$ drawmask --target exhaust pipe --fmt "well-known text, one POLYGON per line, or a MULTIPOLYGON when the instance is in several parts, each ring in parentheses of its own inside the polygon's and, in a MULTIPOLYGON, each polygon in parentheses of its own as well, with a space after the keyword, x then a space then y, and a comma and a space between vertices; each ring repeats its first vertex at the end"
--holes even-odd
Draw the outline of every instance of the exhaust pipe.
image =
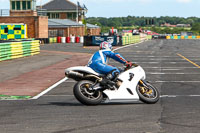
POLYGON ((72 71, 68 71, 65 73, 66 77, 74 79, 79 78, 83 78, 84 76, 85 75, 78 72, 72 71))

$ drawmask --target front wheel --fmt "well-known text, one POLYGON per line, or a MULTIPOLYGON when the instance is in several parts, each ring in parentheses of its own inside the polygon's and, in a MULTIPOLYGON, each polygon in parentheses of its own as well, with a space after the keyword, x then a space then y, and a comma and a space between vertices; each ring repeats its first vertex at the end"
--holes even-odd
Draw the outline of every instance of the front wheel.
POLYGON ((145 81, 145 83, 142 81, 141 80, 137 86, 136 90, 140 98, 140 100, 144 102, 145 103, 149 104, 153 104, 157 102, 159 100, 160 94, 157 88, 150 84, 151 83, 146 83, 145 81))
POLYGON ((102 91, 98 90, 92 90, 91 87, 94 83, 94 82, 87 80, 83 80, 76 83, 78 84, 75 85, 73 90, 74 94, 74 95, 78 101, 85 105, 96 105, 100 104, 103 99, 103 96, 102 91))

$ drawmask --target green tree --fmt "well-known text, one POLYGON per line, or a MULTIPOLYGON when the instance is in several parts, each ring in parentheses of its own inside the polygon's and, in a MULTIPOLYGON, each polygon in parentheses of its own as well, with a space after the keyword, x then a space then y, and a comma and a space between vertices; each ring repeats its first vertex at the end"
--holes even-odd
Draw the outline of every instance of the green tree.
POLYGON ((187 19, 187 24, 188 24, 192 25, 194 22, 194 20, 192 19, 187 19))
POLYGON ((193 24, 193 25, 191 30, 196 31, 200 31, 200 23, 197 23, 193 24))

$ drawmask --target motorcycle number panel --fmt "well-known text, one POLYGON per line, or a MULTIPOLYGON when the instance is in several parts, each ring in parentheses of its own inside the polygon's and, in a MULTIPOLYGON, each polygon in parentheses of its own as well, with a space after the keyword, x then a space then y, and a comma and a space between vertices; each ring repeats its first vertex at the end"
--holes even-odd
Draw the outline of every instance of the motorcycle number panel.
POLYGON ((118 90, 105 90, 104 92, 108 97, 109 100, 123 100, 121 101, 125 100, 127 101, 128 100, 139 100, 139 97, 136 91, 136 87, 139 81, 140 80, 145 78, 145 74, 144 70, 140 67, 136 67, 136 68, 131 69, 125 72, 120 74, 119 79, 121 79, 123 81, 121 85, 118 90))

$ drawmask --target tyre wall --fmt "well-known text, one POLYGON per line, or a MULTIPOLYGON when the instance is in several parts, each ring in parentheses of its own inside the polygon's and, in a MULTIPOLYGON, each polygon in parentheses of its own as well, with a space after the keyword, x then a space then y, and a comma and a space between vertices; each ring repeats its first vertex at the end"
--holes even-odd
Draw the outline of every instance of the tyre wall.
POLYGON ((13 59, 19 58, 27 56, 35 55, 40 53, 40 45, 39 40, 33 40, 31 41, 14 42, 12 42, 0 43, 0 61, 8 60, 13 59))

